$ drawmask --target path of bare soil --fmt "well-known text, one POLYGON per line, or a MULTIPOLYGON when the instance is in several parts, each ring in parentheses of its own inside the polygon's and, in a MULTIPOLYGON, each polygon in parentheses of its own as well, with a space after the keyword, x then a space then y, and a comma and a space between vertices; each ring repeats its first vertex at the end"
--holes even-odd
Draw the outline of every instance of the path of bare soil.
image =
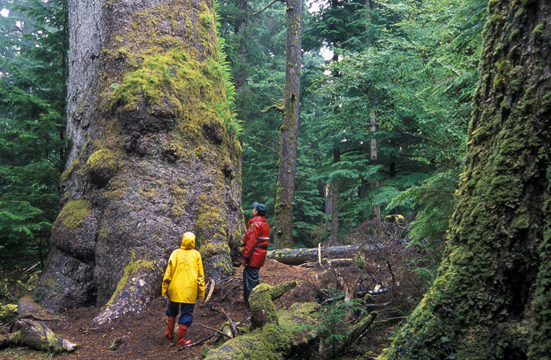
MULTIPOLYGON (((154 298, 146 309, 139 313, 123 317, 96 330, 89 329, 89 324, 101 309, 97 307, 81 308, 69 310, 62 314, 64 320, 48 324, 53 331, 78 344, 80 349, 71 354, 60 354, 53 356, 57 359, 198 359, 202 351, 202 345, 177 351, 177 347, 163 336, 166 329, 165 301, 161 298, 154 298), (118 350, 109 350, 110 343, 121 337, 122 343, 118 350)), ((243 301, 241 280, 243 268, 235 270, 234 277, 217 287, 208 303, 204 299, 197 302, 194 314, 194 324, 189 328, 187 338, 196 341, 209 336, 215 332, 199 325, 200 324, 217 329, 227 320, 221 309, 225 311, 234 322, 244 321, 247 309, 243 301)), ((309 269, 285 265, 268 259, 266 264, 260 271, 261 282, 273 285, 287 281, 298 280, 298 286, 274 302, 277 308, 288 308, 292 303, 314 301, 315 292, 307 280, 309 269)), ((49 358, 49 354, 22 349, 11 348, 0 352, 0 359, 40 359, 49 358)), ((218 345, 206 342, 212 348, 218 345)))

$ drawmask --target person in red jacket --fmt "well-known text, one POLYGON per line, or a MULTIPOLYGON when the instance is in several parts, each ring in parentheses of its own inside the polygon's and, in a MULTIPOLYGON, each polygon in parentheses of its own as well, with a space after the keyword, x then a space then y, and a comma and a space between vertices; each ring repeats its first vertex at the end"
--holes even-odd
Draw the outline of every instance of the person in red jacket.
POLYGON ((253 218, 250 219, 247 225, 247 230, 243 240, 242 264, 244 265, 243 277, 244 287, 244 302, 248 305, 249 296, 251 292, 259 283, 259 269, 264 265, 269 243, 270 227, 265 218, 266 209, 265 205, 253 202, 253 218))

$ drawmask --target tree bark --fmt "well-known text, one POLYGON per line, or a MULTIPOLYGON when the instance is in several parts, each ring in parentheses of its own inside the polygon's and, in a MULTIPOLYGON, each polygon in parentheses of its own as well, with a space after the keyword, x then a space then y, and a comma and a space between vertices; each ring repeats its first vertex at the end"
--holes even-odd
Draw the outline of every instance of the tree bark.
POLYGON ((239 35, 239 44, 237 52, 239 63, 236 65, 238 66, 235 79, 236 99, 236 106, 239 119, 243 120, 244 118, 243 114, 245 103, 243 88, 245 84, 248 64, 248 37, 247 28, 249 21, 249 11, 248 0, 238 0, 239 18, 235 27, 235 33, 239 35))
MULTIPOLYGON (((332 203, 331 206, 332 213, 331 214, 331 232, 329 240, 329 245, 332 246, 339 244, 339 190, 339 181, 335 179, 332 184, 331 189, 332 193, 331 198, 332 203)), ((340 161, 340 150, 337 146, 333 151, 333 162, 334 164, 340 161)))
POLYGON ((287 57, 286 76, 284 94, 284 102, 285 106, 282 117, 281 130, 281 142, 275 213, 275 225, 276 229, 274 241, 274 248, 292 248, 293 244, 293 216, 298 134, 299 122, 301 54, 302 20, 302 0, 287 0, 287 40, 286 51, 287 57))
POLYGON ((240 147, 238 140, 227 127, 231 113, 226 101, 226 83, 217 46, 216 21, 213 2, 209 0, 149 0, 134 2, 119 0, 71 0, 69 4, 70 39, 67 137, 71 139, 66 167, 61 177, 61 212, 53 226, 52 239, 54 248, 36 294, 48 309, 55 310, 86 305, 107 305, 96 326, 128 312, 139 311, 152 296, 160 293, 162 276, 170 253, 180 247, 182 235, 186 230, 196 234, 196 248, 201 252, 207 278, 219 279, 232 273, 232 260, 237 263, 240 257, 240 242, 244 226, 240 205, 241 182, 240 147))
POLYGON ((332 206, 332 189, 330 184, 329 184, 325 186, 325 204, 326 224, 326 230, 330 232, 331 226, 332 206))
POLYGON ((469 127, 468 149, 448 246, 449 252, 439 270, 440 275, 396 338, 390 350, 381 359, 547 359, 551 353, 551 315, 549 308, 551 273, 550 155, 551 131, 551 79, 549 75, 551 29, 551 9, 548 1, 490 1, 488 19, 484 32, 484 43, 480 66, 481 78, 474 97, 473 117, 469 127))
MULTIPOLYGON (((371 160, 378 160, 377 149, 377 141, 375 137, 375 133, 377 128, 375 113, 372 109, 370 112, 370 124, 371 140, 370 144, 371 160)), ((380 221, 381 219, 380 209, 380 205, 374 205, 373 208, 373 219, 380 221)), ((378 189, 379 183, 377 179, 372 181, 372 189, 378 189)))

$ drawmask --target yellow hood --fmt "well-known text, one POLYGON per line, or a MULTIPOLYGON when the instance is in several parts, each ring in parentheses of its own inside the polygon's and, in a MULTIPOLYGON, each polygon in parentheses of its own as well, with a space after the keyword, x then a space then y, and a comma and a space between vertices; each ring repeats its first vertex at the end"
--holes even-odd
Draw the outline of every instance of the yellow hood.
POLYGON ((195 236, 194 234, 190 232, 187 232, 183 234, 183 236, 182 241, 180 249, 185 250, 191 250, 195 249, 195 236))

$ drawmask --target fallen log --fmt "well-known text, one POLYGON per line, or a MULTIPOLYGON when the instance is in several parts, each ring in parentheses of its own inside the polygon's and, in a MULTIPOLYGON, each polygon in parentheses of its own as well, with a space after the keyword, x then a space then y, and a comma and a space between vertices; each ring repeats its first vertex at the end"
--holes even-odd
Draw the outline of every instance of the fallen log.
MULTIPOLYGON (((300 265, 306 263, 318 261, 318 248, 303 248, 301 249, 280 249, 268 251, 267 258, 289 265, 300 265)), ((352 258, 361 251, 375 251, 386 247, 383 246, 379 247, 373 245, 363 244, 355 244, 357 245, 337 246, 321 248, 321 259, 332 259, 352 258)))
POLYGON ((250 303, 251 319, 252 325, 257 328, 262 326, 269 322, 278 323, 277 311, 273 303, 273 301, 281 297, 284 293, 297 286, 297 281, 291 281, 274 286, 271 286, 267 284, 261 284, 254 288, 250 295, 249 302, 250 303))
POLYGON ((67 351, 68 352, 74 351, 79 346, 71 342, 56 334, 46 326, 30 319, 17 318, 14 322, 10 333, 6 334, 0 335, 0 348, 4 348, 13 345, 19 346, 23 345, 35 350, 44 351, 50 351, 56 353, 67 351))
POLYGON ((346 334, 347 334, 341 342, 337 349, 337 353, 341 353, 353 343, 354 343, 356 339, 362 335, 371 325, 377 317, 377 312, 373 312, 368 316, 367 316, 361 321, 349 330, 346 334))
POLYGON ((47 313, 44 308, 34 302, 31 296, 27 295, 18 300, 17 310, 18 316, 0 328, 0 349, 10 346, 26 346, 32 349, 42 351, 47 351, 57 353, 66 351, 69 352, 73 351, 79 346, 71 342, 56 334, 44 324, 31 318, 42 321, 50 321, 61 320, 58 316, 47 313))
MULTIPOLYGON (((350 266, 354 263, 354 259, 346 258, 344 259, 331 259, 327 261, 328 265, 329 265, 334 268, 339 267, 346 267, 350 266)), ((320 265, 318 261, 314 262, 309 262, 299 265, 300 267, 309 268, 315 267, 320 265)))
MULTIPOLYGON (((320 330, 324 321, 320 314, 320 305, 316 303, 295 303, 287 310, 276 311, 272 301, 297 285, 294 281, 272 287, 266 284, 261 284, 254 289, 249 299, 250 304, 254 330, 250 333, 232 338, 221 345, 216 349, 209 350, 206 354, 206 360, 267 359, 281 360, 293 358, 300 354, 304 355, 320 336, 320 330)), ((348 334, 343 341, 349 345, 358 337, 372 324, 377 314, 372 313, 356 325, 345 328, 342 332, 348 334)))

